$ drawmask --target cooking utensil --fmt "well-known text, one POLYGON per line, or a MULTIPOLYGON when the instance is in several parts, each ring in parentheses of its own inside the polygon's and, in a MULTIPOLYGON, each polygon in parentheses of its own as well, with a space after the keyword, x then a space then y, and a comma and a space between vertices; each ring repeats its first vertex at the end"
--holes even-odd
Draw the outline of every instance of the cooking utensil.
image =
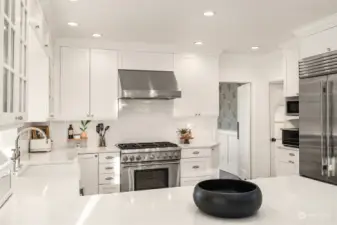
POLYGON ((104 124, 102 123, 98 124, 100 125, 100 132, 101 136, 103 136, 104 124))
POLYGON ((105 127, 105 128, 104 132, 103 137, 105 137, 106 131, 109 130, 110 126, 109 126, 105 127))
POLYGON ((97 124, 96 129, 97 134, 101 135, 100 134, 100 126, 98 125, 97 124))
POLYGON ((241 180, 219 179, 217 180, 209 180, 203 181, 197 184, 194 189, 193 198, 195 203, 200 210, 208 214, 216 217, 229 218, 239 218, 248 217, 254 215, 258 211, 262 204, 262 193, 260 189, 256 184, 249 182, 241 180))

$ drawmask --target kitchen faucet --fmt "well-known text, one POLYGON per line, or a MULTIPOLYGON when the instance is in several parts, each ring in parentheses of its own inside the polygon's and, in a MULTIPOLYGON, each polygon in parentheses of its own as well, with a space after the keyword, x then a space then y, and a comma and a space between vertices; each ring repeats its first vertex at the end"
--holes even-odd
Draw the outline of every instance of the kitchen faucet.
POLYGON ((44 138, 46 141, 46 143, 48 143, 48 139, 47 136, 44 131, 38 128, 34 127, 29 127, 21 130, 17 135, 17 137, 15 143, 15 149, 12 150, 12 156, 11 160, 13 161, 13 173, 18 172, 18 171, 20 167, 20 163, 21 153, 19 149, 19 140, 21 135, 25 132, 33 130, 40 132, 44 137, 44 138))

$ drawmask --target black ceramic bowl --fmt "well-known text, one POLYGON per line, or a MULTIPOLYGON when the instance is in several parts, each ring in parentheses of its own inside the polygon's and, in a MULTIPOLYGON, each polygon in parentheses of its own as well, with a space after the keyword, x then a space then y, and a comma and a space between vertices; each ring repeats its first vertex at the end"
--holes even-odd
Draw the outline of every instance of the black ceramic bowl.
POLYGON ((241 218, 248 217, 254 215, 258 211, 261 206, 262 202, 262 194, 260 188, 256 184, 249 182, 240 180, 219 179, 215 180, 209 180, 203 181, 199 183, 195 186, 193 195, 194 201, 199 209, 207 214, 218 217, 227 218, 241 218))

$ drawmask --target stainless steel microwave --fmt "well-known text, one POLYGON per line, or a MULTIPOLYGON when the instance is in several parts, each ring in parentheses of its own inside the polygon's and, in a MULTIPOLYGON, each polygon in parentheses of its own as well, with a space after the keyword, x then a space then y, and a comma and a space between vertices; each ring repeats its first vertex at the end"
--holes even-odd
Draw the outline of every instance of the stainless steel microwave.
POLYGON ((289 116, 299 116, 299 97, 287 97, 286 100, 285 108, 286 110, 286 115, 289 116))

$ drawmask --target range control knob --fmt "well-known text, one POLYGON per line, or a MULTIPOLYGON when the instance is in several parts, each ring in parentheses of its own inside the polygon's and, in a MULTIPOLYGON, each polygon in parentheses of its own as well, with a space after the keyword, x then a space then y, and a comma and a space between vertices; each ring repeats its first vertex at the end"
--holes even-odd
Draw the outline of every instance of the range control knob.
POLYGON ((179 156, 178 152, 175 152, 174 155, 175 158, 179 158, 179 156))
POLYGON ((134 161, 135 157, 134 156, 130 156, 130 161, 134 161))
POLYGON ((170 154, 169 157, 171 160, 173 158, 173 154, 170 154))
POLYGON ((164 155, 164 159, 167 159, 168 157, 168 153, 165 153, 164 155))
POLYGON ((141 156, 139 154, 136 158, 137 161, 141 160, 141 156))
POLYGON ((151 154, 149 158, 152 160, 155 159, 155 155, 153 154, 151 154))
POLYGON ((128 156, 124 156, 123 159, 124 162, 128 161, 128 156))

